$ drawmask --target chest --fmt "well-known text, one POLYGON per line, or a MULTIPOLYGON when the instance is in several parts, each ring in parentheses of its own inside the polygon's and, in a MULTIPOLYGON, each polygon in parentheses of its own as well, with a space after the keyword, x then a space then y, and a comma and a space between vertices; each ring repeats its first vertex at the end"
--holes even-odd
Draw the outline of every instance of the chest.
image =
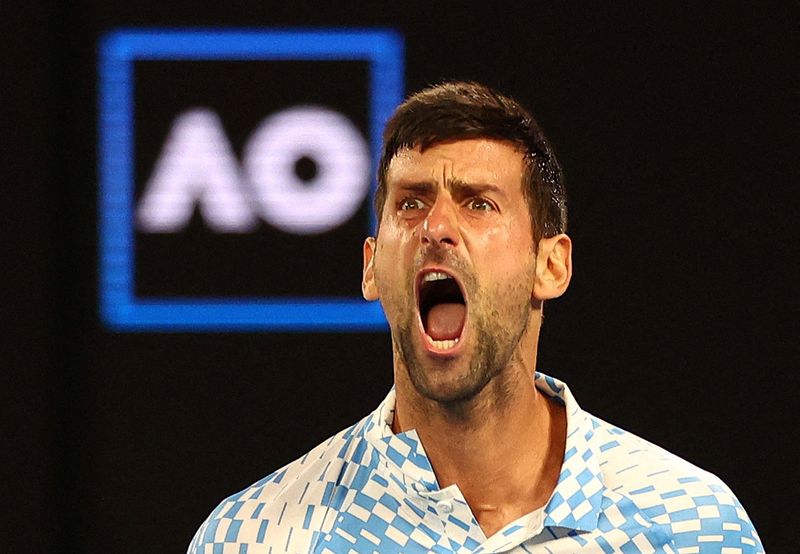
POLYGON ((662 530, 636 518, 621 518, 613 522, 602 516, 596 529, 580 532, 565 528, 545 525, 545 510, 540 509, 522 516, 487 538, 462 494, 456 486, 430 492, 422 487, 383 478, 374 473, 358 490, 350 489, 341 492, 341 503, 335 511, 330 510, 308 551, 323 553, 416 553, 529 552, 557 554, 562 553, 602 553, 626 551, 673 553, 672 542, 662 530))

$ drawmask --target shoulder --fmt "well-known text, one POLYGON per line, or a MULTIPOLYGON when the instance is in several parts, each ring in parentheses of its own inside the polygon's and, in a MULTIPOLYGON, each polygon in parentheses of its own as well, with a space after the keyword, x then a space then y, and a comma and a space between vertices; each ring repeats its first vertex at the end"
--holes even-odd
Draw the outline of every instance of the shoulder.
POLYGON ((222 501, 211 513, 197 531, 189 547, 189 553, 217 552, 213 547, 222 546, 261 544, 280 544, 283 551, 306 550, 315 539, 315 529, 321 528, 326 512, 323 507, 331 502, 336 483, 346 464, 349 452, 363 440, 358 432, 360 422, 340 432, 318 445, 303 456, 222 501))
POLYGON ((746 512, 730 488, 715 475, 633 434, 590 415, 594 431, 593 443, 600 462, 603 479, 607 489, 630 500, 651 520, 668 528, 679 551, 683 548, 692 548, 686 551, 704 552, 695 548, 705 545, 715 551, 731 547, 731 552, 754 553, 763 552, 759 538, 746 512))

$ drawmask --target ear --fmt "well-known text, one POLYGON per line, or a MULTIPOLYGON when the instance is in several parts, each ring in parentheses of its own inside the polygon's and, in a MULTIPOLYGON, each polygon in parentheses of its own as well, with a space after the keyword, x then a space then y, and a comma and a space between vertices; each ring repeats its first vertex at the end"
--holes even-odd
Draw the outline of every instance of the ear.
POLYGON ((377 246, 375 237, 368 237, 365 241, 363 247, 363 259, 362 282, 362 294, 365 299, 369 301, 373 301, 379 298, 377 287, 375 282, 374 267, 374 260, 377 246))
POLYGON ((540 239, 538 246, 536 272, 533 295, 536 299, 545 300, 559 297, 565 292, 570 282, 572 274, 572 246, 571 239, 565 234, 560 234, 553 237, 540 239))

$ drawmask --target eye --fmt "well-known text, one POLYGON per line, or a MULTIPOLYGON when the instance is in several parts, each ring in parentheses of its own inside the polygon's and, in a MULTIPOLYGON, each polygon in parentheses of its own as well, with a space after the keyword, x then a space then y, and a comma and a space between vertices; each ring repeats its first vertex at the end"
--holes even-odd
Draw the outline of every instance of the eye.
POLYGON ((467 203, 467 207, 471 210, 482 211, 494 211, 495 209, 494 205, 488 200, 484 198, 480 197, 475 197, 470 199, 467 203))
POLYGON ((425 205, 419 198, 408 197, 400 201, 398 207, 400 211, 419 210, 424 209, 425 205))

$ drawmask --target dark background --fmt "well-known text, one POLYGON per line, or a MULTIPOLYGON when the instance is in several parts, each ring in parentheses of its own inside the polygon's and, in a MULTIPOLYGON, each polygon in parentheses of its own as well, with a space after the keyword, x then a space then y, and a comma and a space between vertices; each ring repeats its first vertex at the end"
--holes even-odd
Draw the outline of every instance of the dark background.
MULTIPOLYGON (((2 267, 4 358, 2 376, 3 518, 0 550, 12 552, 182 552, 199 524, 218 501, 287 462, 372 409, 390 386, 390 345, 385 334, 114 334, 103 331, 96 312, 96 43, 103 31, 122 26, 391 26, 405 35, 408 91, 445 78, 475 78, 502 89, 532 107, 555 144, 566 167, 575 255, 575 279, 566 297, 548 305, 538 367, 568 381, 583 407, 668 449, 719 475, 734 489, 759 530, 768 553, 796 552, 795 514, 800 482, 792 453, 798 442, 797 318, 796 163, 797 137, 797 10, 769 2, 719 9, 672 3, 657 8, 626 2, 591 8, 572 3, 538 3, 512 9, 499 4, 378 3, 349 8, 298 1, 203 5, 148 0, 134 2, 29 2, 4 14, 3 136, 4 259, 2 267)), ((308 279, 321 279, 336 268, 322 267, 308 279)))
MULTIPOLYGON (((300 296, 359 297, 363 238, 369 231, 370 196, 366 195, 357 212, 347 223, 320 234, 298 235, 283 232, 261 220, 251 233, 221 234, 208 229, 197 212, 186 230, 180 233, 136 233, 136 292, 138 297, 261 297, 300 296), (297 277, 319 275, 320 267, 337 269, 324 272, 324 281, 297 277), (330 245, 347 245, 351 248, 334 247, 330 245)), ((201 107, 212 110, 218 115, 232 149, 240 161, 246 143, 267 115, 299 105, 324 106, 343 114, 360 132, 365 141, 369 142, 368 105, 368 63, 364 61, 161 61, 139 61, 134 64, 136 127, 136 184, 143 190, 177 115, 191 108, 201 107)), ((136 190, 137 201, 145 191, 136 190)))

